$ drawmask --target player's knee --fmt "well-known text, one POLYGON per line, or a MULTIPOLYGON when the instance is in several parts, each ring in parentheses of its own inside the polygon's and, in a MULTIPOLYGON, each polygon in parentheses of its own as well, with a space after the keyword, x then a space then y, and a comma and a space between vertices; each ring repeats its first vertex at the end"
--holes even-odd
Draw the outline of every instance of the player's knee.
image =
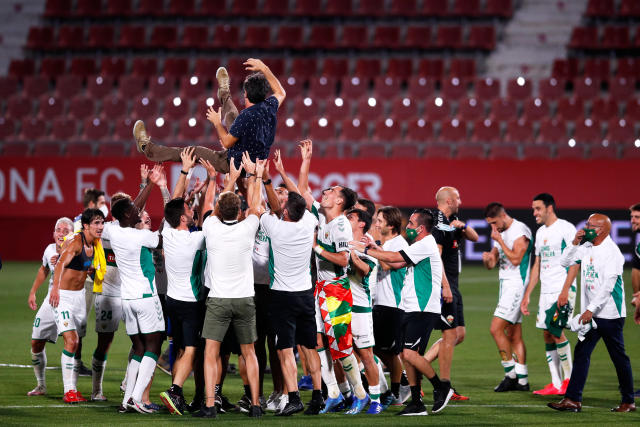
POLYGON ((463 329, 457 331, 456 341, 456 345, 460 344, 465 340, 466 336, 466 331, 463 329))
POLYGON ((43 351, 45 347, 46 341, 42 340, 32 340, 31 343, 31 348, 33 353, 39 353, 43 351))

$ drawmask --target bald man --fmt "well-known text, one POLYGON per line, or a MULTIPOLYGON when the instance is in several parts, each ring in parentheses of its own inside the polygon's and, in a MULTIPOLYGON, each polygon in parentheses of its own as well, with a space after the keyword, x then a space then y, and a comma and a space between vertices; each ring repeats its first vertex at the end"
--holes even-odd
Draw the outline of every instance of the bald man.
MULTIPOLYGON (((453 187, 447 186, 439 189, 435 196, 437 205, 436 216, 436 223, 432 232, 440 252, 446 277, 449 282, 454 300, 450 303, 442 303, 440 320, 438 328, 442 330, 442 338, 436 341, 425 355, 427 361, 432 362, 438 357, 440 366, 442 378, 449 380, 454 346, 461 343, 464 339, 466 332, 463 311, 463 303, 461 294, 458 288, 458 280, 461 269, 460 244, 465 238, 474 242, 478 240, 478 233, 457 217, 461 203, 459 191, 453 187)), ((451 400, 468 400, 468 397, 460 395, 455 390, 451 400)))
POLYGON ((633 379, 630 361, 625 352, 623 330, 626 313, 624 286, 622 277, 623 273, 624 258, 621 252, 610 236, 611 222, 607 216, 595 213, 589 217, 585 227, 577 232, 571 246, 565 252, 561 260, 562 265, 570 269, 563 288, 558 299, 558 307, 567 304, 569 289, 574 278, 581 270, 581 314, 579 320, 580 324, 592 326, 575 348, 572 374, 564 397, 560 402, 547 404, 550 408, 560 411, 580 412, 582 405, 582 393, 587 377, 591 354, 601 337, 604 341, 611 359, 616 369, 622 399, 620 405, 610 410, 614 412, 631 412, 636 410, 634 400, 633 379))

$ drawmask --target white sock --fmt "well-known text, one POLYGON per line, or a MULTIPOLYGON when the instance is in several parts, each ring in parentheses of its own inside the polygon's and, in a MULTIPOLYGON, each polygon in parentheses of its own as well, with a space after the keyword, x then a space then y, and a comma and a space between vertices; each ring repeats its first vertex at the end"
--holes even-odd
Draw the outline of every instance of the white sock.
POLYGON ((518 383, 522 385, 524 385, 528 384, 528 372, 527 365, 525 364, 521 364, 516 362, 515 365, 515 372, 518 379, 518 383))
POLYGON ((505 375, 507 377, 512 378, 516 378, 515 365, 516 365, 514 359, 513 359, 506 361, 502 361, 501 363, 504 369, 505 375))
POLYGON ((73 376, 72 375, 73 381, 72 388, 73 390, 77 390, 77 384, 79 375, 79 371, 80 367, 82 364, 82 360, 80 359, 74 359, 74 363, 73 376))
POLYGON ((380 385, 379 384, 374 386, 370 385, 369 386, 369 394, 372 402, 376 402, 380 403, 380 399, 381 391, 380 385))
POLYGON ((74 385, 73 377, 74 373, 75 363, 74 354, 63 350, 61 357, 62 379, 63 379, 64 393, 66 393, 71 390, 75 390, 74 385))
POLYGON ((340 391, 337 385, 337 381, 334 374, 332 361, 330 360, 329 351, 323 348, 318 350, 321 362, 321 372, 322 380, 324 381, 327 388, 329 398, 336 398, 340 395, 340 391))
POLYGON ((358 399, 364 399, 366 396, 366 392, 363 387, 359 370, 357 368, 357 360, 353 354, 352 354, 344 358, 340 359, 344 370, 348 380, 352 388, 354 393, 358 399))
POLYGON ((378 358, 374 356, 378 369, 379 379, 379 383, 381 391, 381 393, 385 393, 389 388, 387 381, 382 364, 378 358))
POLYGON ((572 360, 570 343, 568 340, 562 343, 556 344, 558 356, 560 360, 560 364, 564 375, 564 379, 567 379, 571 377, 572 367, 572 360))
POLYGON ((135 386, 140 364, 141 357, 134 355, 130 361, 128 365, 126 374, 127 382, 124 396, 123 401, 123 406, 127 407, 126 406, 129 399, 132 395, 135 386))
POLYGON ((94 357, 92 359, 92 375, 93 395, 96 395, 102 393, 102 388, 104 372, 106 364, 106 354, 105 356, 105 360, 100 360, 96 358, 94 353, 94 357))
POLYGON ((553 385, 558 389, 560 389, 562 381, 560 377, 560 370, 559 359, 557 351, 555 348, 555 344, 546 344, 547 348, 554 348, 546 350, 546 358, 549 368, 551 375, 551 380, 553 385))
POLYGON ((32 364, 34 369, 35 377, 36 377, 38 386, 46 387, 45 372, 47 362, 46 353, 44 349, 39 353, 35 353, 31 352, 32 358, 32 364))
POLYGON ((344 381, 344 382, 338 384, 340 392, 342 393, 345 398, 347 398, 351 396, 352 391, 348 381, 344 381))
POLYGON ((132 396, 134 400, 138 401, 142 401, 142 395, 150 382, 156 367, 157 361, 158 356, 153 353, 146 351, 141 361, 135 386, 132 396))

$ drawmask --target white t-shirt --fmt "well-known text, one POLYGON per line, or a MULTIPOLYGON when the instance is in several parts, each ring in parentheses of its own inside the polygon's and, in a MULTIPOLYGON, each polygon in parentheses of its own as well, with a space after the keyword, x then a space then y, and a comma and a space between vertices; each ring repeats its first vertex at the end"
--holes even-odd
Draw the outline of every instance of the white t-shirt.
MULTIPOLYGON (((377 305, 396 308, 400 308, 402 291, 403 286, 406 273, 406 267, 394 270, 385 270, 379 265, 377 269, 376 297, 373 305, 377 305)), ((383 244, 381 248, 385 251, 392 251, 397 252, 405 249, 409 247, 408 243, 401 235, 397 235, 383 244)))
POLYGON ((535 248, 535 255, 540 257, 540 271, 541 293, 545 294, 552 293, 558 293, 561 291, 567 276, 567 270, 561 266, 560 261, 563 252, 568 245, 570 245, 576 233, 576 227, 564 219, 558 219, 550 226, 543 225, 536 231, 535 248))
POLYGON ((530 256, 533 248, 532 235, 531 230, 523 223, 514 219, 510 227, 501 233, 502 239, 508 248, 513 249, 514 242, 523 235, 528 239, 528 246, 520 264, 516 267, 506 256, 498 242, 494 241, 493 245, 498 249, 499 255, 499 279, 507 282, 503 283, 520 283, 524 286, 528 285, 530 270, 530 256))
MULTIPOLYGON (((106 263, 106 270, 102 286, 102 295, 114 297, 121 297, 121 283, 117 266, 117 262, 110 241, 102 237, 101 239, 103 248, 105 253, 106 263)), ((109 222, 114 225, 119 225, 117 219, 109 222)))
POLYGON ((157 289, 155 283, 155 269, 151 249, 156 248, 159 242, 158 233, 146 229, 141 230, 129 227, 122 227, 118 224, 106 223, 103 231, 102 238, 109 240, 117 261, 119 275, 121 282, 121 298, 127 300, 144 298, 157 295, 157 289))
POLYGON ((590 242, 577 246, 569 245, 563 257, 563 266, 578 263, 581 267, 581 302, 582 312, 589 310, 596 318, 613 319, 626 317, 625 294, 622 275, 623 273, 624 257, 618 247, 609 235, 599 245, 595 246, 590 242))
POLYGON ((48 285, 48 292, 50 291, 53 284, 53 281, 55 265, 52 263, 52 259, 54 256, 58 255, 55 242, 47 246, 44 251, 42 259, 42 266, 48 268, 50 272, 49 284, 48 285))
POLYGON ((188 230, 178 230, 173 228, 165 221, 162 233, 165 264, 165 269, 167 276, 167 296, 173 299, 181 301, 194 302, 201 300, 204 295, 202 288, 202 266, 204 259, 205 239, 202 231, 189 232, 188 230))
MULTIPOLYGON (((333 253, 344 252, 349 252, 349 242, 353 239, 351 226, 348 220, 344 214, 339 215, 328 223, 324 214, 320 212, 320 203, 314 202, 311 211, 319 221, 318 227, 317 242, 325 250, 333 253)), ((342 267, 325 259, 320 256, 316 256, 317 276, 317 281, 333 281, 346 275, 346 267, 342 267)))
POLYGON ((252 214, 242 221, 230 224, 224 223, 215 215, 211 215, 203 222, 203 230, 206 240, 208 271, 210 288, 209 297, 224 298, 242 298, 254 296, 252 253, 256 234, 259 224, 258 216, 252 214))
POLYGON ((282 291, 297 292, 311 289, 312 285, 310 267, 310 255, 312 251, 314 234, 318 221, 309 211, 305 211, 303 216, 298 222, 291 222, 278 219, 275 215, 263 214, 260 220, 261 226, 270 242, 269 269, 271 276, 270 287, 275 290, 282 291))
POLYGON ((271 280, 269 270, 269 257, 270 245, 266 235, 262 227, 259 227, 255 237, 254 247, 252 255, 254 278, 254 284, 269 284, 271 280))
POLYGON ((375 268, 377 265, 377 260, 374 258, 361 252, 355 251, 357 256, 370 267, 369 272, 363 276, 355 267, 351 258, 349 261, 348 274, 353 301, 353 308, 354 312, 370 312, 372 307, 371 288, 371 279, 373 276, 375 268))
POLYGON ((411 264, 407 266, 407 272, 405 278, 404 286, 402 289, 402 297, 401 308, 406 312, 422 312, 441 313, 441 287, 443 267, 438 247, 434 237, 430 234, 419 241, 414 243, 403 251, 410 260, 411 264))

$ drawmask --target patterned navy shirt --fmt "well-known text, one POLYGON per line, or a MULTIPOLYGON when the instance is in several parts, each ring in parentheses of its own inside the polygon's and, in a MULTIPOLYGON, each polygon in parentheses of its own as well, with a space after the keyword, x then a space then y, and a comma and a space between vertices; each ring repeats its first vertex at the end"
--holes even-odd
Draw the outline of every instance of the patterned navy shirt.
POLYGON ((240 167, 243 152, 248 151, 252 161, 256 161, 257 158, 262 159, 268 158, 271 145, 273 144, 275 136, 277 120, 276 116, 279 104, 277 98, 270 96, 264 101, 251 106, 240 112, 229 130, 230 134, 239 140, 228 150, 228 157, 229 161, 233 156, 236 167, 240 167))

